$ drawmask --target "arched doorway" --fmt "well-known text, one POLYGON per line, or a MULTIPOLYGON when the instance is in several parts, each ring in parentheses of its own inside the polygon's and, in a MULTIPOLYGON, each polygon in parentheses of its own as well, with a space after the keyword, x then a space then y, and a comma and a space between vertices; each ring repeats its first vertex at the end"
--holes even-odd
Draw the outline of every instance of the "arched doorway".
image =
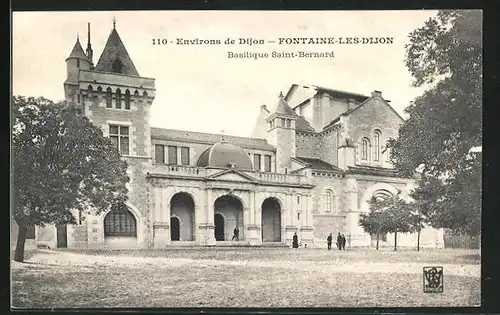
POLYGON ((171 238, 171 241, 179 241, 180 239, 180 223, 178 218, 174 216, 173 215, 170 219, 171 238))
POLYGON ((221 214, 217 213, 214 215, 215 233, 215 237, 216 241, 224 241, 225 239, 225 222, 224 218, 221 214))
POLYGON ((225 195, 218 198, 217 199, 214 204, 214 217, 216 240, 219 241, 230 241, 233 236, 233 232, 236 227, 239 231, 238 240, 244 240, 243 213, 243 204, 237 197, 230 195, 225 195), (217 235, 217 231, 223 228, 223 235, 217 235))
POLYGON ((171 241, 193 241, 195 238, 195 206, 194 201, 190 194, 183 192, 179 192, 172 197, 170 202, 171 224, 171 241), (178 230, 178 237, 174 235, 173 224, 177 224, 178 230), (177 221, 176 223, 173 223, 172 218, 175 217, 177 221))
POLYGON ((274 198, 266 198, 262 204, 262 242, 281 242, 281 208, 279 202, 274 198))

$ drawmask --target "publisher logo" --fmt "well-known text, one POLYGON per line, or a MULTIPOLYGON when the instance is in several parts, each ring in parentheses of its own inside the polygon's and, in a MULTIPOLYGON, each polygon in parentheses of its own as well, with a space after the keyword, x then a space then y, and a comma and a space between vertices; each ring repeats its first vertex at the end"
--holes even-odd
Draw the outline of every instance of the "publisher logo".
POLYGON ((423 289, 424 293, 443 293, 443 267, 423 267, 423 289))

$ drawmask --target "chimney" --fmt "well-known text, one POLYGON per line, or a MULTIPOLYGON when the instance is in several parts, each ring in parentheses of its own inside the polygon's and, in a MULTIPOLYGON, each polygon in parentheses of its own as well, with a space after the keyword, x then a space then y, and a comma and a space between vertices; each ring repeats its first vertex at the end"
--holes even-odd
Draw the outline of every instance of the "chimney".
POLYGON ((266 105, 261 105, 261 110, 264 110, 269 113, 269 110, 268 110, 266 105))
POLYGON ((377 96, 382 97, 382 92, 380 91, 375 90, 371 93, 372 97, 377 96))

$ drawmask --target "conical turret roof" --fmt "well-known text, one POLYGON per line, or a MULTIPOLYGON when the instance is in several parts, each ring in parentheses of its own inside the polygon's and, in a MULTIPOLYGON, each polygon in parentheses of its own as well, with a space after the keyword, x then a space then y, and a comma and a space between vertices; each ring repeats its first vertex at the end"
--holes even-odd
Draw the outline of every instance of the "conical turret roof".
POLYGON ((275 113, 279 115, 296 116, 298 116, 297 115, 293 109, 287 104, 282 93, 280 93, 279 98, 278 104, 276 108, 275 113))
POLYGON ((80 43, 79 39, 77 39, 77 41, 74 46, 68 58, 76 58, 88 60, 88 59, 80 43))
POLYGON ((124 74, 134 76, 139 76, 138 72, 135 67, 128 53, 115 28, 114 27, 109 36, 103 51, 95 68, 96 71, 108 72, 124 74))

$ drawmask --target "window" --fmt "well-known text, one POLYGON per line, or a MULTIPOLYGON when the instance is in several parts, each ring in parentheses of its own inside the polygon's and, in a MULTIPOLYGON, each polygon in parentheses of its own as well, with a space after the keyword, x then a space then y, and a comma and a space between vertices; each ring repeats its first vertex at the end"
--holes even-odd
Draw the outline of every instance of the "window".
POLYGON ((333 193, 331 190, 327 190, 324 197, 325 199, 325 211, 327 212, 331 212, 333 209, 333 197, 334 199, 333 193))
POLYGON ((189 165, 190 163, 189 148, 187 147, 181 147, 181 165, 189 165))
POLYGON ((112 93, 111 88, 108 87, 106 91, 106 107, 108 108, 112 108, 112 93))
POLYGON ((177 165, 177 147, 175 146, 168 146, 168 164, 175 165, 177 165))
POLYGON ((369 140, 365 138, 363 138, 361 144, 361 159, 364 160, 368 160, 369 152, 369 140))
POLYGON ((118 88, 116 91, 116 107, 117 109, 121 109, 121 90, 118 88))
POLYGON ((77 59, 77 68, 81 67, 80 66, 80 59, 77 59))
POLYGON ((258 171, 261 170, 261 155, 259 154, 254 154, 254 169, 258 171))
POLYGON ((300 220, 300 212, 297 212, 297 220, 300 220))
POLYGON ((291 121, 292 120, 288 119, 286 121, 286 127, 289 127, 287 128, 291 127, 291 121))
POLYGON ((378 130, 377 129, 374 133, 374 154, 374 161, 379 161, 380 159, 380 140, 381 132, 378 130))
POLYGON ((128 110, 130 109, 130 91, 127 89, 125 92, 125 109, 128 110))
POLYGON ((100 86, 98 86, 97 90, 98 92, 102 92, 102 87, 100 86))
POLYGON ((283 119, 279 119, 281 120, 281 126, 284 127, 285 127, 285 119, 281 118, 283 119))
POLYGON ((77 97, 77 103, 80 103, 80 94, 78 94, 77 97))
POLYGON ((269 155, 265 155, 264 157, 265 167, 265 171, 267 172, 271 172, 271 156, 269 155))
POLYGON ((91 94, 93 91, 93 89, 91 85, 89 85, 88 88, 88 94, 91 94))
POLYGON ((297 196, 297 204, 300 204, 300 196, 297 196))
POLYGON ((165 163, 165 152, 164 145, 155 145, 155 162, 158 163, 165 163))
POLYGON ((125 126, 110 125, 109 128, 109 134, 111 141, 119 151, 122 155, 128 155, 129 153, 129 127, 125 126))
POLYGON ((136 236, 136 220, 132 213, 126 209, 116 209, 110 211, 106 216, 104 220, 104 236, 136 236))

